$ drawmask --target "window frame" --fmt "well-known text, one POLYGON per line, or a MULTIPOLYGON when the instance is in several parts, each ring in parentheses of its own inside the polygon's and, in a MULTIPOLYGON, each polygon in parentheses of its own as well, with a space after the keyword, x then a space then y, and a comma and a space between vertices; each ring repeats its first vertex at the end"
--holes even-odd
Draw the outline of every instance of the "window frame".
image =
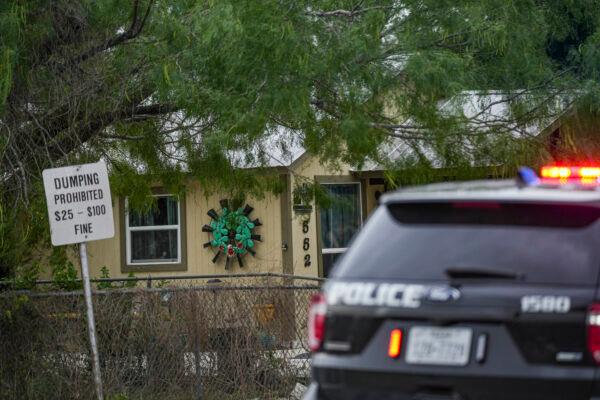
POLYGON ((178 211, 177 209, 178 225, 159 225, 135 227, 129 227, 129 219, 128 198, 121 199, 121 248, 121 272, 147 272, 170 271, 187 271, 186 258, 186 253, 187 249, 186 242, 187 238, 185 225, 186 220, 185 205, 185 200, 184 196, 179 197, 155 188, 151 197, 172 197, 177 201, 178 211), (131 232, 171 230, 177 230, 177 260, 158 260, 139 262, 132 262, 131 236, 131 232))
MULTIPOLYGON (((357 185, 358 189, 357 194, 359 198, 358 206, 359 206, 360 213, 359 230, 364 226, 364 214, 365 216, 363 193, 364 182, 351 176, 334 176, 332 177, 315 177, 318 183, 323 186, 342 185, 357 185)), ((321 221, 321 213, 323 209, 319 207, 316 217, 317 221, 317 236, 318 250, 319 272, 319 276, 324 277, 324 268, 323 255, 330 254, 342 254, 347 251, 348 247, 328 248, 323 247, 323 241, 321 221)))

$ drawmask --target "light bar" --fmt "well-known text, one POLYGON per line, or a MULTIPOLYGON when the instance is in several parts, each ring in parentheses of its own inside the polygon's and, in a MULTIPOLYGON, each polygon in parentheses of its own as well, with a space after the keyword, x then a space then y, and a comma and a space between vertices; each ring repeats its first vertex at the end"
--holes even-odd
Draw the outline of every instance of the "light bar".
POLYGON ((546 166, 542 168, 541 173, 542 178, 553 179, 566 179, 572 176, 572 171, 570 167, 546 166))
POLYGON ((580 167, 578 173, 581 178, 599 178, 600 176, 600 168, 598 167, 580 167))
POLYGON ((541 179, 558 180, 561 182, 575 181, 584 184, 598 184, 600 181, 600 167, 590 166, 544 166, 541 170, 541 179))

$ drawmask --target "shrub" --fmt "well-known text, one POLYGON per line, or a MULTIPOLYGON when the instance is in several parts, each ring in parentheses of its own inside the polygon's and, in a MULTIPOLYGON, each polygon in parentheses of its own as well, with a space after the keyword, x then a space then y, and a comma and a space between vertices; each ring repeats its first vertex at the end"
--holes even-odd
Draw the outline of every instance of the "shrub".
POLYGON ((82 289, 82 283, 78 278, 77 270, 75 268, 72 262, 68 259, 66 251, 64 248, 55 247, 49 259, 49 263, 51 267, 53 285, 55 289, 71 291, 82 289))
POLYGON ((30 290, 35 289, 36 283, 39 279, 41 268, 40 263, 34 263, 29 265, 23 266, 16 268, 15 272, 15 276, 12 281, 12 285, 14 289, 19 290, 30 290))
MULTIPOLYGON (((113 282, 98 282, 97 285, 98 290, 102 290, 111 289, 114 287, 112 283, 113 282)), ((102 265, 101 270, 100 279, 109 279, 110 277, 109 271, 107 267, 102 265)))

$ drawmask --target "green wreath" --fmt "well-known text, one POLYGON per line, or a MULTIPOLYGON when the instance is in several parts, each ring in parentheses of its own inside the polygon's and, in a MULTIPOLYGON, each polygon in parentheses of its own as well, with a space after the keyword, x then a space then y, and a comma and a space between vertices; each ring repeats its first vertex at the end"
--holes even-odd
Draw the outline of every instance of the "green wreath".
POLYGON ((211 247, 217 251, 212 261, 215 264, 222 254, 226 254, 226 268, 228 268, 232 259, 235 257, 242 268, 243 266, 242 256, 248 253, 254 256, 256 252, 253 250, 256 241, 261 241, 261 236, 253 233, 253 230, 258 226, 262 225, 258 219, 250 220, 249 216, 253 209, 251 206, 247 205, 243 208, 239 208, 235 210, 230 209, 228 200, 220 200, 221 212, 219 213, 213 209, 209 210, 207 214, 213 219, 209 225, 204 225, 202 231, 211 233, 211 240, 204 244, 204 248, 211 247))

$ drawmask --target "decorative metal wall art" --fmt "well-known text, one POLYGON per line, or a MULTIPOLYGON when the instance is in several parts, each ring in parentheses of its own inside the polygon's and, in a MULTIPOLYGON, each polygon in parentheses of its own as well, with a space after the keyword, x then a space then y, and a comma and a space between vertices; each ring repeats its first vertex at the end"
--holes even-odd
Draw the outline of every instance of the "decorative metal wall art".
POLYGON ((210 224, 202 226, 202 231, 210 233, 211 240, 203 245, 204 248, 212 248, 217 250, 211 262, 216 263, 223 254, 226 257, 225 268, 229 269, 234 258, 237 260, 240 267, 244 267, 243 260, 243 256, 249 253, 253 256, 256 254, 254 248, 257 241, 262 241, 261 236, 253 232, 255 228, 262 225, 258 218, 251 220, 250 215, 254 208, 246 204, 244 208, 239 208, 236 210, 231 210, 227 199, 220 200, 221 212, 211 209, 207 213, 212 219, 210 224))

